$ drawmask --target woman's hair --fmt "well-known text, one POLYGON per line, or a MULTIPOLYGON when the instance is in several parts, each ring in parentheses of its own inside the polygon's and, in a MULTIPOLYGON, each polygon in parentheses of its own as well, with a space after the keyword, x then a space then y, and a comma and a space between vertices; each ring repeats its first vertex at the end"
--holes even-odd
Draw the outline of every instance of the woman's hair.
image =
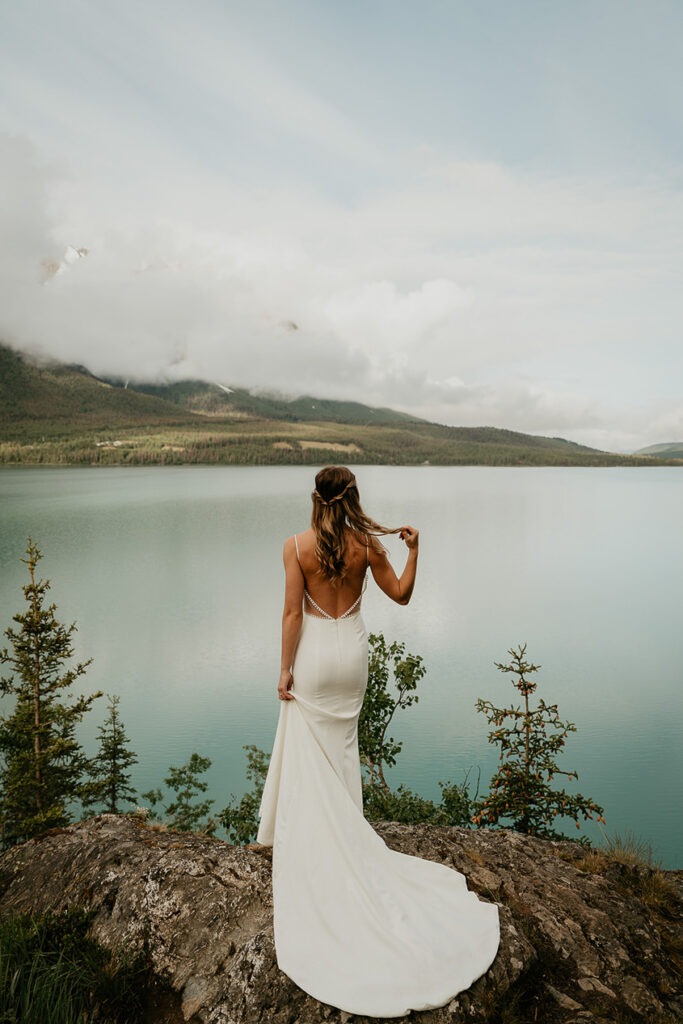
POLYGON ((312 494, 313 505, 311 522, 316 538, 315 552, 320 566, 319 570, 334 585, 346 575, 347 569, 345 562, 346 544, 346 527, 350 528, 362 542, 368 543, 370 537, 399 532, 400 528, 389 528, 379 524, 365 514, 360 504, 358 488, 354 474, 345 466, 328 466, 318 472, 315 478, 316 487, 312 494))

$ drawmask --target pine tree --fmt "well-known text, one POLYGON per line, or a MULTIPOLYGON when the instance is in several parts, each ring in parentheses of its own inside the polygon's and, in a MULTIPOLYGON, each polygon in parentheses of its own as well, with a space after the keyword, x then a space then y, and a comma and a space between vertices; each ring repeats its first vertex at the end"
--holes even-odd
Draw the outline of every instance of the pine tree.
POLYGON ((500 744, 502 765, 490 780, 488 795, 478 803, 473 822, 478 825, 495 824, 502 818, 512 819, 514 830, 547 838, 560 839, 570 838, 554 829, 553 822, 557 816, 571 816, 579 829, 579 813, 586 821, 595 812, 598 821, 604 822, 603 808, 582 795, 553 790, 549 784, 555 775, 564 774, 570 779, 579 775, 576 771, 565 772, 558 767, 555 758, 563 746, 569 731, 577 731, 572 722, 562 722, 559 718, 557 705, 547 705, 541 697, 536 708, 529 707, 529 696, 537 686, 526 677, 541 668, 525 660, 526 643, 516 649, 510 648, 511 664, 494 663, 500 671, 519 676, 513 682, 524 698, 524 707, 496 708, 491 702, 478 699, 475 705, 496 728, 489 733, 489 742, 500 744), (504 725, 505 719, 511 719, 512 726, 504 725))
POLYGON ((92 659, 69 668, 67 664, 74 655, 72 636, 77 624, 66 627, 55 618, 56 604, 44 606, 50 581, 36 579, 36 566, 42 555, 29 535, 24 563, 28 566, 30 582, 22 588, 28 608, 12 617, 19 629, 9 628, 4 632, 12 647, 0 650, 0 664, 10 665, 14 674, 0 679, 0 692, 17 697, 11 715, 0 717, 0 786, 1 790, 0 825, 3 848, 50 828, 67 824, 72 819, 68 804, 82 795, 84 774, 89 762, 75 734, 76 726, 102 691, 77 697, 71 704, 64 699, 65 693, 86 670, 92 659))
MULTIPOLYGON (((198 793, 206 792, 208 785, 197 777, 211 767, 211 760, 193 752, 187 764, 179 768, 170 765, 168 776, 163 781, 176 794, 176 798, 164 808, 167 824, 173 829, 180 831, 201 831, 211 835, 216 831, 217 821, 213 818, 203 821, 214 801, 208 798, 195 803, 198 793)), ((148 800, 152 808, 149 819, 157 819, 161 816, 153 808, 163 800, 163 793, 157 788, 141 794, 142 798, 148 800)))
POLYGON ((119 813, 120 802, 136 803, 136 791, 130 784, 130 774, 125 770, 139 761, 137 756, 127 748, 129 741, 118 710, 120 700, 119 695, 109 695, 108 715, 103 725, 98 727, 99 739, 99 749, 89 766, 90 781, 85 785, 81 799, 84 807, 90 807, 95 804, 104 804, 108 813, 119 813))

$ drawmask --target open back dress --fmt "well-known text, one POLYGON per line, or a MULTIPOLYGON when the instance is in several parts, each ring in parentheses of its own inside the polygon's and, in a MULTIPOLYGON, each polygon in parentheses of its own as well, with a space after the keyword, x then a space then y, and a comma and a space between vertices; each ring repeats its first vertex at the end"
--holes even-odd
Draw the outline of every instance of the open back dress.
POLYGON ((273 846, 274 938, 278 967, 301 988, 318 1000, 354 1014, 388 1018, 443 1005, 487 971, 496 956, 500 939, 498 907, 468 890, 465 875, 448 866, 391 850, 364 817, 358 738, 358 721, 368 680, 368 639, 359 604, 367 582, 367 563, 362 595, 337 619, 320 609, 305 589, 302 626, 292 665, 294 700, 282 700, 271 758, 260 804, 257 842, 273 846), (308 604, 319 611, 317 615, 305 610, 308 604))

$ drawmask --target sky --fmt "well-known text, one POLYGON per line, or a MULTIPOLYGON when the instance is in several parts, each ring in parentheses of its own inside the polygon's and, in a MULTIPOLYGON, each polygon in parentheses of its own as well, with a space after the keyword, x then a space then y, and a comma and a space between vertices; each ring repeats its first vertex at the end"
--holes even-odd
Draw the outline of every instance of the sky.
POLYGON ((683 8, 678 0, 416 0, 249 0, 109 0, 0 0, 0 340, 26 352, 84 364, 93 372, 149 381, 199 377, 225 384, 390 406, 447 424, 499 426, 619 451, 683 438, 683 8))

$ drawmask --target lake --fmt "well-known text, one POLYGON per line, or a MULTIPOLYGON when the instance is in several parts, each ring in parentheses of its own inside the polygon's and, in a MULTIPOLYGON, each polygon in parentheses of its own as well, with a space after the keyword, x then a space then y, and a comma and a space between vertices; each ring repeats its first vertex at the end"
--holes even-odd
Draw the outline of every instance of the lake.
MULTIPOLYGON (((394 605, 370 581, 361 612, 368 629, 405 642, 408 651, 423 656, 427 669, 417 705, 397 714, 391 734, 404 742, 396 767, 387 774, 392 786, 402 782, 427 797, 439 798, 438 781, 469 779, 483 793, 498 762, 497 749, 487 742, 488 723, 474 708, 478 696, 502 706, 523 700, 508 677, 494 668, 514 645, 527 642, 527 658, 540 666, 535 695, 558 705, 560 717, 576 724, 558 761, 564 771, 578 770, 578 781, 554 780, 604 806, 607 834, 630 832, 650 843, 665 867, 683 867, 683 817, 680 804, 683 647, 683 473, 676 468, 354 467, 365 510, 387 526, 410 524, 421 530, 418 580, 409 606, 394 605)), ((49 578, 60 622, 77 622, 77 657, 95 659, 77 689, 118 694, 125 728, 139 759, 132 780, 139 792, 162 783, 170 765, 183 765, 194 750, 213 761, 205 777, 217 809, 246 789, 244 744, 253 743, 270 753, 280 707, 277 695, 283 586, 282 545, 286 537, 309 526, 314 467, 216 467, 143 467, 0 469, 0 631, 23 606, 24 555, 28 533, 42 549, 41 576, 49 578)), ((106 708, 102 697, 78 733, 91 755, 106 708)), ((385 543, 400 574, 406 547, 390 536, 385 543)), ((599 824, 581 821, 583 831, 596 843, 603 837, 599 824)), ((580 835, 571 819, 563 820, 565 833, 580 835)))

